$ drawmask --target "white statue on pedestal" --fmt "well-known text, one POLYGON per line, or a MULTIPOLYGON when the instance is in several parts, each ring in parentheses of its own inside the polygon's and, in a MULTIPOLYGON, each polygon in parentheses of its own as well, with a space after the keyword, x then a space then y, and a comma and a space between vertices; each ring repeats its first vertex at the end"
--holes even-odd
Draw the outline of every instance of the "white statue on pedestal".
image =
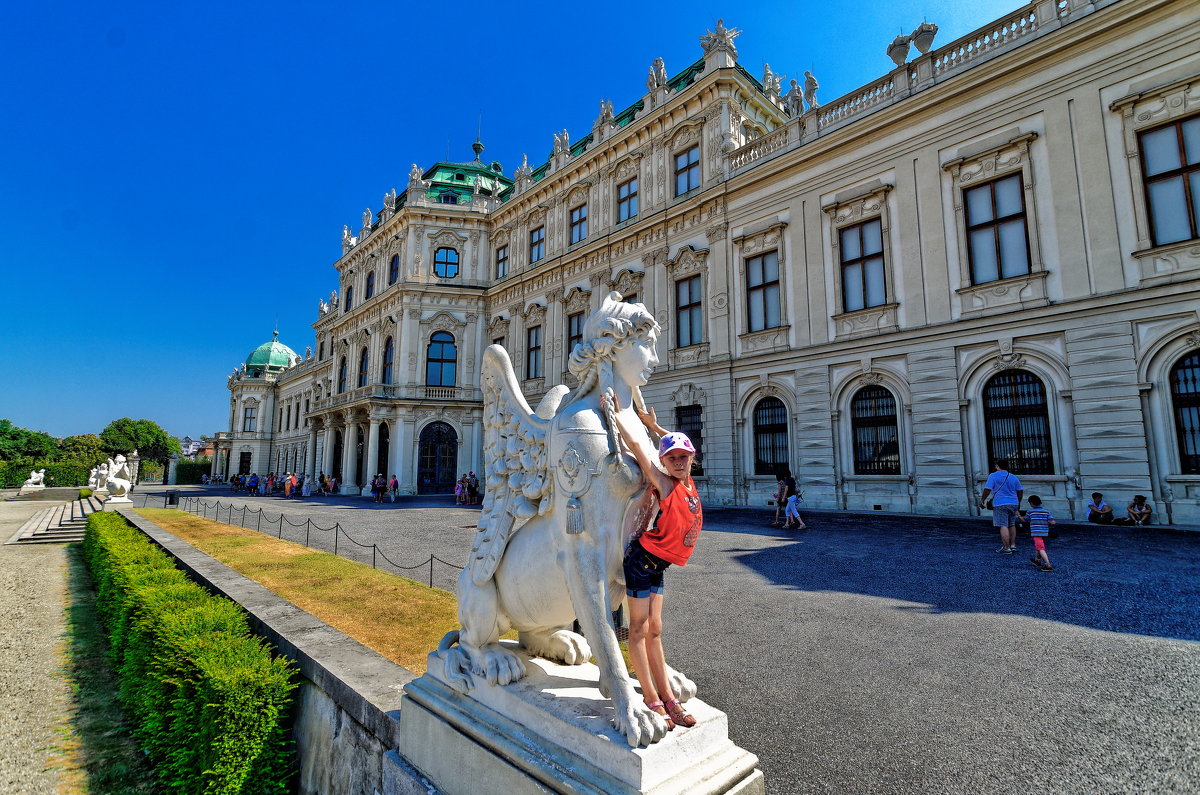
POLYGON ((87 483, 87 487, 93 490, 99 488, 99 467, 94 467, 90 470, 87 483))
POLYGON ((45 469, 31 471, 28 479, 23 483, 23 487, 45 487, 45 469))
POLYGON ((115 459, 110 458, 107 464, 108 470, 106 486, 110 495, 109 502, 131 502, 128 496, 132 483, 132 476, 127 459, 123 454, 118 454, 115 459))
MULTIPOLYGON (((569 370, 581 383, 572 394, 562 384, 552 389, 531 413, 505 349, 495 344, 485 351, 482 370, 486 495, 473 550, 458 583, 460 631, 449 633, 438 646, 446 680, 464 693, 483 681, 504 686, 525 676, 523 661, 497 641, 511 627, 528 653, 575 666, 595 656, 601 693, 613 701, 615 726, 632 747, 662 740, 668 725, 638 697, 620 651, 610 616, 624 598, 623 552, 626 540, 655 514, 653 497, 637 466, 620 450, 616 428, 600 402, 603 395, 613 394, 617 406, 644 406, 640 392, 658 362, 655 346, 659 326, 643 304, 624 303, 614 291, 585 322, 583 339, 570 354, 569 370), (577 618, 584 636, 568 629, 577 618)), ((674 690, 683 701, 696 695, 695 684, 675 670, 668 670, 674 690)), ((645 429, 639 429, 650 457, 658 454, 645 429)))

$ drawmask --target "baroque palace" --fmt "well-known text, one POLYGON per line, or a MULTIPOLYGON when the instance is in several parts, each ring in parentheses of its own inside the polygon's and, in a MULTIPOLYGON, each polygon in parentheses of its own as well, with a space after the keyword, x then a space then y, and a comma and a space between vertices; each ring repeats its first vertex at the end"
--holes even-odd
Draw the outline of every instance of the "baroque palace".
POLYGON ((319 307, 313 346, 301 357, 275 340, 257 348, 230 378, 229 431, 218 434, 215 474, 281 471, 337 474, 344 492, 357 492, 377 473, 396 474, 406 493, 445 493, 460 473, 480 470, 483 422, 478 368, 486 345, 505 346, 532 405, 554 384, 567 383, 566 360, 584 319, 612 289, 647 306, 661 321, 660 366, 644 393, 667 426, 688 432, 701 448, 696 480, 710 505, 766 505, 781 467, 795 472, 808 507, 955 514, 977 513, 976 498, 993 459, 1002 457, 1059 518, 1079 518, 1092 490, 1122 507, 1136 491, 1154 502, 1157 522, 1200 523, 1200 6, 1189 0, 1036 0, 961 39, 931 48, 934 26, 925 25, 886 48, 897 67, 873 83, 830 102, 819 102, 813 77, 785 86, 768 70, 761 81, 737 64, 736 31, 719 23, 701 38, 702 57, 671 77, 660 59, 651 66, 644 96, 618 113, 606 102, 589 133, 574 142, 559 132, 548 163, 521 166, 510 176, 480 159, 412 169, 406 189, 365 214, 359 234, 344 229, 336 290, 319 307))

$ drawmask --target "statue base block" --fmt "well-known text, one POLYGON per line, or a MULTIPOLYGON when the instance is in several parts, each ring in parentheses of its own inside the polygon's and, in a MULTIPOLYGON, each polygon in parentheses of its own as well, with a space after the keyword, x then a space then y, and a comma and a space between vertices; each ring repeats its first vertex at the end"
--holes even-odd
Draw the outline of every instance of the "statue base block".
POLYGON ((102 511, 107 511, 111 512, 128 505, 132 505, 133 501, 126 497, 108 497, 103 503, 102 511))
POLYGON ((466 695, 447 685, 437 653, 429 654, 428 673, 406 685, 400 716, 401 754, 446 795, 481 792, 679 795, 759 795, 765 791, 757 757, 730 742, 726 715, 696 698, 685 705, 698 721, 694 728, 675 728, 664 740, 645 748, 631 748, 612 725, 613 704, 598 691, 599 670, 594 665, 564 666, 539 658, 530 658, 514 646, 528 667, 525 679, 503 687, 482 684, 466 695))
POLYGON ((45 485, 22 485, 17 496, 21 496, 32 493, 39 493, 45 491, 45 485))

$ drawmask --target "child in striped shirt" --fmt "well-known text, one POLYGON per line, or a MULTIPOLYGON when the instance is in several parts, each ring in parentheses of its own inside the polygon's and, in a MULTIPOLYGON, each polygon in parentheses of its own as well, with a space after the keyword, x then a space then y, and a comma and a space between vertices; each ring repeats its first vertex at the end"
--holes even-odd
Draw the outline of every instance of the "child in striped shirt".
POLYGON ((1039 496, 1031 495, 1028 499, 1030 507, 1027 513, 1027 517, 1036 554, 1030 558, 1031 563, 1043 571, 1053 571, 1045 546, 1045 539, 1049 533, 1050 526, 1055 525, 1055 520, 1048 510, 1042 507, 1042 502, 1039 496))

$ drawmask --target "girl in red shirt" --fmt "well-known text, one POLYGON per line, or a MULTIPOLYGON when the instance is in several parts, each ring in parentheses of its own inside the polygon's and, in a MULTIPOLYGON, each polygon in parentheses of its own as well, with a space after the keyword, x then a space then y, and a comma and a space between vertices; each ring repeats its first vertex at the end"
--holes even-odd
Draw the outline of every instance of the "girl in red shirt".
POLYGON ((658 448, 659 465, 652 461, 638 440, 640 429, 627 426, 629 419, 614 401, 616 425, 626 445, 659 498, 661 513, 655 525, 633 539, 624 557, 629 615, 629 645, 630 657, 647 706, 667 718, 668 728, 694 726, 697 720, 686 711, 671 689, 662 642, 663 571, 670 565, 686 565, 702 527, 702 506, 690 474, 695 452, 694 446, 685 434, 668 432, 659 426, 652 412, 640 416, 651 431, 661 435, 658 448))

